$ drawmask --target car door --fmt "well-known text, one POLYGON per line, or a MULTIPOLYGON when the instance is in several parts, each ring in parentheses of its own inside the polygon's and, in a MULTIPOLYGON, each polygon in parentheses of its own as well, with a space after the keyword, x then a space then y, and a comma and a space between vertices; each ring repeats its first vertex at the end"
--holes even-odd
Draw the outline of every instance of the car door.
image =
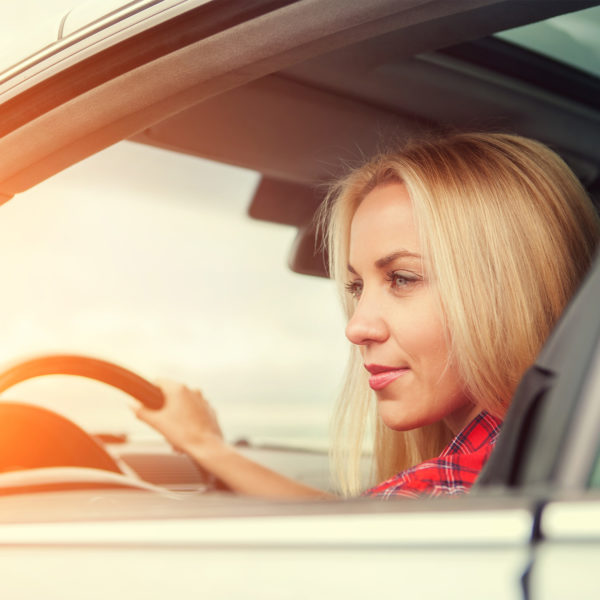
POLYGON ((568 597, 597 598, 600 593, 600 584, 595 568, 600 560, 600 313, 597 306, 600 295, 600 270, 598 262, 582 292, 563 321, 563 329, 572 328, 568 333, 570 340, 562 346, 560 336, 554 343, 558 345, 557 354, 563 354, 563 365, 571 371, 561 376, 548 400, 548 405, 539 431, 532 442, 531 459, 523 474, 531 484, 542 484, 541 477, 546 477, 554 491, 542 510, 531 581, 531 597, 551 600, 568 597), (552 451, 544 439, 558 438, 559 442, 552 451), (563 423, 562 435, 557 435, 563 423))
POLYGON ((534 532, 531 576, 527 585, 531 598, 555 599, 562 598, 596 598, 600 592, 600 586, 594 567, 600 559, 600 315, 597 305, 600 294, 600 259, 595 264, 577 296, 572 302, 538 359, 523 379, 505 422, 505 430, 492 457, 478 483, 480 489, 512 489, 524 496, 529 495, 538 505, 534 532))

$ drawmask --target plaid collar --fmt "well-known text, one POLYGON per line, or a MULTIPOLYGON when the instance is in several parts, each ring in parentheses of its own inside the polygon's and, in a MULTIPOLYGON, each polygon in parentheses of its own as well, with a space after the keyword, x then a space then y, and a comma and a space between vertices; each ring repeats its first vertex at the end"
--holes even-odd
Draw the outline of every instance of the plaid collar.
POLYGON ((456 436, 437 458, 431 459, 397 474, 391 478, 366 491, 363 495, 385 498, 453 495, 464 494, 469 490, 492 451, 500 430, 502 422, 483 410, 456 436))
POLYGON ((482 411, 468 424, 463 428, 441 453, 440 457, 447 456, 453 454, 467 454, 479 451, 487 445, 494 445, 500 430, 502 421, 491 415, 486 411, 482 411))

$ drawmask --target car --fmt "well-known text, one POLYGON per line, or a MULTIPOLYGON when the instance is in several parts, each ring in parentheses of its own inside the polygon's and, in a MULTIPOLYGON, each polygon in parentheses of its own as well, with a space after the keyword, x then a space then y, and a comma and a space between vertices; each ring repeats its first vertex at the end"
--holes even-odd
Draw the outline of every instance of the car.
POLYGON ((583 0, 369 0, 111 0, 81 3, 21 1, 5 7, 0 93, 0 230, 4 310, 0 416, 0 591, 5 598, 162 598, 171 594, 202 594, 212 598, 361 598, 397 592, 419 598, 597 598, 600 588, 593 571, 600 556, 600 310, 600 264, 598 260, 515 395, 495 450, 471 493, 464 497, 387 501, 365 498, 282 502, 234 495, 133 418, 128 395, 148 404, 160 402, 151 379, 166 376, 202 387, 215 405, 227 436, 247 455, 306 483, 335 492, 327 467, 327 417, 345 361, 343 327, 313 218, 331 180, 379 149, 425 129, 505 129, 542 140, 563 156, 597 202, 600 188, 600 2, 583 0))

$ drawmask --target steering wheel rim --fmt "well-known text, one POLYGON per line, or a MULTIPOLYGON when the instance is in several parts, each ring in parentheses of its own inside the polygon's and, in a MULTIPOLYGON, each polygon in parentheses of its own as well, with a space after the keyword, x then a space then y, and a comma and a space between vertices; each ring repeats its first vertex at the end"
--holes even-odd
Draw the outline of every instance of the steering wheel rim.
POLYGON ((102 382, 121 390, 151 409, 160 409, 164 404, 164 396, 161 389, 135 373, 116 364, 103 360, 82 355, 70 354, 53 354, 39 356, 19 361, 0 372, 0 393, 24 381, 41 376, 57 374, 79 376, 102 382))
MULTIPOLYGON (((119 486, 145 487, 122 471, 121 466, 96 439, 73 422, 50 410, 35 405, 2 401, 0 407, 2 433, 0 440, 0 479, 21 482, 26 487, 31 483, 32 471, 41 474, 33 483, 44 488, 49 484, 56 485, 56 473, 61 470, 92 473, 93 477, 84 477, 79 483, 85 486, 100 484, 101 477, 109 478, 112 486, 118 480, 119 486), (108 475, 98 475, 99 471, 108 475)), ((34 357, 19 361, 0 372, 0 393, 21 382, 40 376, 56 374, 80 376, 108 384, 130 395, 149 408, 158 409, 164 404, 164 396, 160 389, 142 377, 114 363, 82 355, 52 354, 34 357)), ((0 486, 0 494, 10 493, 11 485, 0 486)))

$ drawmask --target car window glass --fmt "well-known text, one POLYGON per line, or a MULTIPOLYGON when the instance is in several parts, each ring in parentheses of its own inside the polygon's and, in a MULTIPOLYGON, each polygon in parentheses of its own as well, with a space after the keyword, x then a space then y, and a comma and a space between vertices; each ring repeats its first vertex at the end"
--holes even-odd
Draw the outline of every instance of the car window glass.
POLYGON ((500 38, 562 62, 596 76, 600 76, 600 7, 591 8, 552 18, 525 26, 514 28, 495 35, 500 38))
MULTIPOLYGON (((322 447, 326 443, 329 415, 347 350, 340 309, 331 281, 292 273, 285 262, 297 229, 250 219, 245 213, 259 179, 257 173, 131 142, 123 142, 88 159, 1 206, 0 247, 5 258, 0 265, 3 284, 2 309, 5 316, 0 354, 2 362, 46 352, 82 353, 117 362, 149 378, 168 377, 202 389, 215 406, 229 439, 272 440, 322 447)), ((152 432, 131 415, 121 395, 99 384, 62 377, 48 377, 21 384, 3 395, 43 404, 67 414, 88 429, 152 436, 152 432)))
MULTIPOLYGON (((597 453, 595 459, 591 472, 590 478, 588 483, 588 487, 596 490, 600 489, 600 447, 598 447, 597 453)), ((599 400, 596 396, 595 401, 599 400)))
POLYGON ((592 470, 592 475, 590 479, 589 487, 593 489, 600 489, 600 453, 596 459, 593 471, 592 470))

